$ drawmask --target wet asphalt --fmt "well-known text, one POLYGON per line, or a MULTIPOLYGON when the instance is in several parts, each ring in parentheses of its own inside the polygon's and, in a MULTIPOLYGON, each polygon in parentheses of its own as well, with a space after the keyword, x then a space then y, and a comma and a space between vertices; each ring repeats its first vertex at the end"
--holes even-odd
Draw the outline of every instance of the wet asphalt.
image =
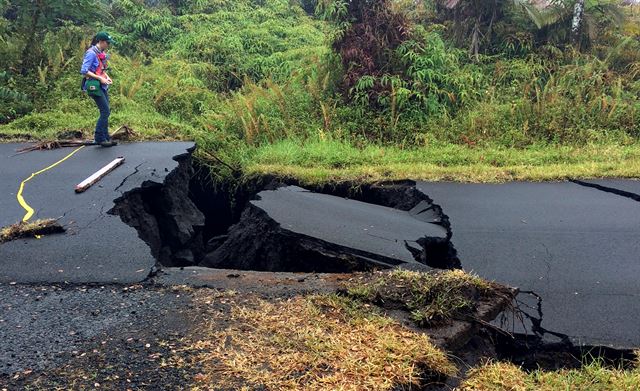
MULTIPOLYGON (((194 147, 194 143, 164 143, 156 142, 124 144, 111 148, 87 146, 59 165, 37 176, 25 184, 23 195, 26 201, 36 212, 31 221, 42 218, 56 218, 67 229, 65 234, 45 236, 39 239, 24 239, 0 244, 0 283, 133 283, 145 280, 155 262, 146 243, 139 239, 135 229, 124 224, 119 217, 107 213, 114 205, 114 200, 129 190, 142 186, 146 182, 162 183, 167 174, 177 166, 174 156, 185 154, 187 150, 194 147), (119 156, 125 157, 125 163, 116 169, 84 193, 75 194, 74 189, 77 184, 119 156)), ((74 150, 68 148, 15 155, 18 144, 0 144, 0 226, 6 226, 20 221, 25 213, 16 198, 20 182, 36 172, 54 163, 74 150)))
MULTIPOLYGON (((116 199, 125 192, 151 182, 160 183, 177 164, 172 157, 186 153, 194 143, 136 143, 110 148, 86 147, 64 163, 26 183, 24 197, 36 211, 36 218, 59 218, 67 233, 0 244, 0 375, 52 365, 64 354, 80 354, 87 341, 98 345, 123 329, 128 332, 123 344, 138 333, 160 330, 175 309, 188 305, 188 301, 162 289, 129 289, 130 285, 146 280, 155 262, 147 245, 118 217, 107 214, 116 199), (75 185, 120 155, 127 161, 84 194, 74 194, 75 185)), ((640 202, 602 188, 612 188, 623 194, 640 194, 640 182, 624 180, 591 181, 598 187, 589 187, 575 183, 513 183, 494 185, 439 183, 419 183, 417 187, 435 201, 450 218, 454 245, 464 268, 486 278, 536 293, 541 299, 541 315, 533 295, 522 294, 523 310, 540 319, 542 328, 569 336, 574 342, 640 348, 640 231, 640 202)), ((421 235, 426 223, 414 221, 407 227, 405 214, 320 195, 291 193, 285 202, 272 204, 272 212, 293 230, 307 234, 317 232, 334 241, 362 249, 374 243, 378 251, 409 258, 402 250, 399 232, 421 235), (323 203, 307 220, 290 212, 323 203), (308 226, 295 226, 304 220, 308 226), (348 232, 356 225, 359 232, 348 232)), ((0 227, 19 221, 25 213, 15 198, 21 180, 69 154, 71 148, 15 155, 18 144, 0 144, 0 227)), ((432 236, 444 235, 440 227, 428 225, 432 236)), ((263 207, 274 200, 266 198, 260 201, 263 207)))
MULTIPOLYGON (((452 241, 465 270, 474 272, 485 278, 533 292, 520 294, 521 308, 534 318, 534 322, 541 318, 541 328, 568 336, 574 343, 604 345, 620 347, 640 347, 640 208, 640 202, 628 197, 570 182, 550 183, 465 184, 453 183, 423 183, 418 183, 418 188, 434 200, 449 217, 453 233, 452 241), (541 299, 540 312, 536 295, 541 299)), ((640 194, 640 182, 629 180, 603 180, 590 182, 640 194)), ((532 329, 530 319, 524 323, 528 330, 532 329)), ((522 327, 515 321, 515 331, 522 331, 522 327)), ((546 338, 557 339, 547 333, 546 338)))
POLYGON ((424 221, 409 212, 325 194, 314 193, 296 186, 288 186, 273 190, 260 192, 257 199, 250 202, 263 210, 283 228, 296 233, 313 237, 328 242, 410 264, 417 263, 407 246, 419 249, 418 240, 424 237, 446 239, 447 231, 441 225, 424 221))

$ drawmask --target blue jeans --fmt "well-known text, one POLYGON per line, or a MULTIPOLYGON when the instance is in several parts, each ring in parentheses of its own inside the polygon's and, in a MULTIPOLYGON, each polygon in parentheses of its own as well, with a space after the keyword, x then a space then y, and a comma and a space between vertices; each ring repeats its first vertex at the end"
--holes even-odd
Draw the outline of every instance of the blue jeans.
POLYGON ((90 95, 94 100, 99 110, 100 114, 99 118, 96 125, 95 132, 95 142, 98 143, 106 141, 109 141, 110 138, 108 133, 109 123, 110 109, 108 92, 103 90, 103 96, 96 96, 90 95))

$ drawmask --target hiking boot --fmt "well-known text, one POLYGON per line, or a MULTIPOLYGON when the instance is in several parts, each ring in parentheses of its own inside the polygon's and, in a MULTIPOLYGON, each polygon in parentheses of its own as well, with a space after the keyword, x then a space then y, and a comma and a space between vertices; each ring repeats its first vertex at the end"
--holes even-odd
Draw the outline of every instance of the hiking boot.
POLYGON ((118 143, 115 141, 105 141, 98 143, 100 146, 105 147, 112 147, 117 145, 118 143))

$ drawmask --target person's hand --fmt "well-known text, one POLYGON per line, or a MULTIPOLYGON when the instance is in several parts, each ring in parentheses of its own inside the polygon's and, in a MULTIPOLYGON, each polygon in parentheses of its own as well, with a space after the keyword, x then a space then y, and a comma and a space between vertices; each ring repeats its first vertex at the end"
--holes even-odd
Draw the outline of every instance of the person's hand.
POLYGON ((99 79, 102 85, 103 84, 108 85, 112 84, 112 80, 107 76, 107 77, 102 76, 104 77, 100 77, 100 79, 99 79))

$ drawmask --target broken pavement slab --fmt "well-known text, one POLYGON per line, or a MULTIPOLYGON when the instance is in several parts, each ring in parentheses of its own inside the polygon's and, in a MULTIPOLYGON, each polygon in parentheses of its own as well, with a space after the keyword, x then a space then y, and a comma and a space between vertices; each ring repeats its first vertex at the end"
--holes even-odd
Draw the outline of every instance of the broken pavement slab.
MULTIPOLYGON (((550 183, 465 184, 455 183, 423 183, 418 183, 418 189, 433 199, 449 218, 453 233, 452 242, 457 250, 464 270, 476 273, 484 278, 520 288, 521 308, 533 318, 527 321, 531 333, 531 323, 539 322, 543 329, 568 336, 574 343, 623 347, 640 347, 640 327, 638 323, 640 304, 640 206, 636 201, 596 189, 582 186, 570 182, 550 183), (537 310, 538 298, 523 291, 532 291, 541 298, 541 312, 537 310)), ((516 331, 521 331, 516 320, 516 331)), ((556 340, 551 334, 544 336, 556 340)), ((638 182, 627 182, 632 186, 638 182)))
POLYGON ((229 229, 228 237, 222 244, 207 255, 202 264, 209 267, 246 269, 270 271, 345 272, 375 268, 386 268, 407 264, 426 269, 431 253, 443 252, 437 247, 445 247, 448 251, 448 231, 439 222, 428 205, 421 203, 410 212, 325 194, 311 192, 296 186, 285 186, 260 192, 243 213, 239 223, 229 229))
MULTIPOLYGON (((39 283, 67 282, 72 283, 131 283, 145 280, 156 263, 147 244, 139 238, 135 229, 122 222, 121 217, 107 213, 115 206, 114 201, 130 190, 160 186, 180 164, 174 157, 190 158, 190 152, 195 146, 193 142, 155 142, 124 144, 111 148, 86 147, 71 158, 53 169, 34 178, 25 186, 24 197, 36 211, 34 218, 56 218, 67 230, 65 234, 44 236, 40 239, 26 239, 0 244, 0 282, 39 283), (74 188, 76 184, 118 156, 126 156, 126 163, 83 194, 74 194, 74 188)), ((16 155, 14 151, 24 145, 18 144, 0 144, 0 202, 2 209, 0 216, 0 226, 7 226, 20 220, 24 214, 16 199, 16 193, 21 180, 67 155, 70 149, 39 151, 16 155)))

